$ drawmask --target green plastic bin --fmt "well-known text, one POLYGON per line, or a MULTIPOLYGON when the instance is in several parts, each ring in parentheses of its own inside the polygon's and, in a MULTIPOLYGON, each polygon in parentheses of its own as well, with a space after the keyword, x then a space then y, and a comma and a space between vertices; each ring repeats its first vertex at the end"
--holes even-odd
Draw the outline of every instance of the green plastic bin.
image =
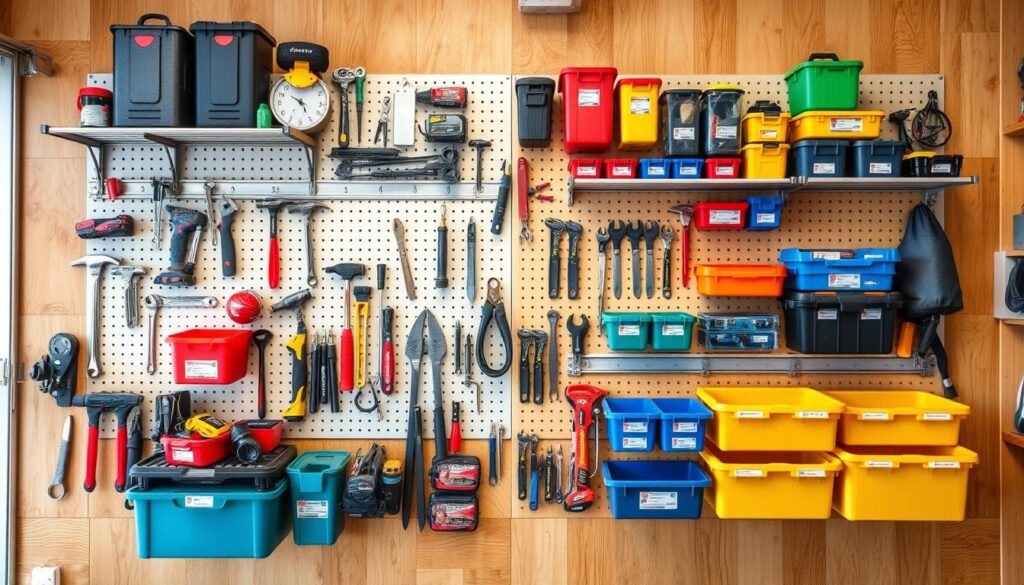
POLYGON ((650 313, 651 321, 651 348, 656 351, 675 352, 687 351, 691 348, 693 326, 696 320, 693 315, 683 312, 666 312, 662 313, 650 313))
POLYGON ((287 473, 291 488, 293 527, 293 540, 296 545, 307 545, 322 546, 334 544, 344 528, 344 515, 341 503, 347 479, 347 466, 350 454, 344 451, 310 451, 302 454, 289 464, 287 473))
POLYGON ((835 53, 813 53, 806 62, 801 63, 785 74, 785 78, 788 88, 789 109, 792 116, 796 116, 804 112, 814 110, 855 110, 858 104, 859 75, 863 65, 862 61, 841 61, 835 53))
POLYGON ((602 320, 606 335, 608 348, 612 351, 645 351, 650 340, 650 332, 651 316, 646 313, 614 312, 603 312, 602 320))

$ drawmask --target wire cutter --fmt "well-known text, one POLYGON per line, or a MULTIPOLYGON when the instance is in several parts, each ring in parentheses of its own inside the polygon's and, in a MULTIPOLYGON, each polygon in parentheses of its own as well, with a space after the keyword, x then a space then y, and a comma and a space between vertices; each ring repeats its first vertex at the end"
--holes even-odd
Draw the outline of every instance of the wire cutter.
POLYGON ((384 96, 381 104, 379 117, 374 138, 374 144, 377 144, 383 135, 383 147, 387 147, 388 142, 389 124, 391 101, 391 96, 384 96))

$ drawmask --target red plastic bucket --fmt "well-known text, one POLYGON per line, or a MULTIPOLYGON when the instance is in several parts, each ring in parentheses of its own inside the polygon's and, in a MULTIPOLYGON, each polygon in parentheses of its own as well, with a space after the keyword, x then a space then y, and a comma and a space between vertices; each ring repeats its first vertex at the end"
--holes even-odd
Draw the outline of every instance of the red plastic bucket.
POLYGON ((167 342, 171 344, 174 368, 174 383, 179 384, 191 384, 220 385, 233 383, 246 375, 251 330, 225 329, 192 329, 173 334, 167 337, 167 342))

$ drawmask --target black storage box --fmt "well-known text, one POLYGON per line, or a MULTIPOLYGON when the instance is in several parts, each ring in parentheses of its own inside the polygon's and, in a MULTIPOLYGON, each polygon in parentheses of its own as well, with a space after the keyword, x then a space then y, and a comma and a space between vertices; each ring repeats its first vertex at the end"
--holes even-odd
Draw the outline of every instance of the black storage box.
POLYGON ((796 176, 837 178, 845 176, 846 158, 848 142, 837 140, 804 140, 794 143, 791 147, 792 164, 790 166, 790 174, 796 176))
POLYGON ((894 339, 896 311, 903 305, 903 296, 897 292, 807 292, 787 290, 784 295, 785 338, 788 349, 803 353, 822 354, 891 354, 894 339))
POLYGON ((740 126, 742 117, 741 103, 744 92, 737 87, 727 86, 713 86, 702 94, 700 102, 700 112, 703 144, 702 151, 707 157, 724 157, 739 156, 741 148, 740 126))
POLYGON ((866 141, 855 141, 849 146, 850 156, 850 176, 866 178, 887 178, 900 177, 903 157, 906 151, 906 144, 901 141, 864 140, 866 141))
POLYGON ((551 140, 551 121, 555 80, 543 77, 530 77, 517 80, 516 89, 518 108, 518 137, 521 148, 540 148, 549 147, 551 140))
POLYGON ((257 110, 261 102, 269 102, 270 77, 273 67, 273 52, 277 41, 259 25, 251 22, 222 23, 201 21, 192 24, 189 29, 195 37, 195 105, 196 127, 255 127, 257 110))
POLYGON ((963 155, 942 155, 936 154, 931 160, 931 164, 927 174, 932 177, 959 177, 961 171, 963 155))
POLYGON ((159 14, 143 14, 135 25, 112 25, 110 29, 113 35, 114 126, 133 127, 180 127, 194 125, 194 87, 193 83, 194 37, 182 27, 172 25, 166 16, 159 14), (145 24, 152 19, 162 20, 164 24, 145 24))
POLYGON ((660 97, 660 125, 663 136, 663 143, 666 157, 692 157, 700 155, 700 118, 699 114, 701 90, 691 89, 680 89, 678 90, 665 90, 660 97))

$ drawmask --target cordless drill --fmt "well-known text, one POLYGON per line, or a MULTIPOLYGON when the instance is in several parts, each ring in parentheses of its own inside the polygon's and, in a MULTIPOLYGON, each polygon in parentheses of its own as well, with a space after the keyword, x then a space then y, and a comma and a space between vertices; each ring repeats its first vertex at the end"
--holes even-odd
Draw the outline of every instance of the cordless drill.
POLYGON ((204 213, 192 209, 167 205, 166 209, 170 216, 170 223, 172 230, 172 235, 170 253, 170 267, 164 272, 159 274, 153 281, 157 284, 182 287, 195 285, 195 265, 199 242, 208 219, 204 213))

